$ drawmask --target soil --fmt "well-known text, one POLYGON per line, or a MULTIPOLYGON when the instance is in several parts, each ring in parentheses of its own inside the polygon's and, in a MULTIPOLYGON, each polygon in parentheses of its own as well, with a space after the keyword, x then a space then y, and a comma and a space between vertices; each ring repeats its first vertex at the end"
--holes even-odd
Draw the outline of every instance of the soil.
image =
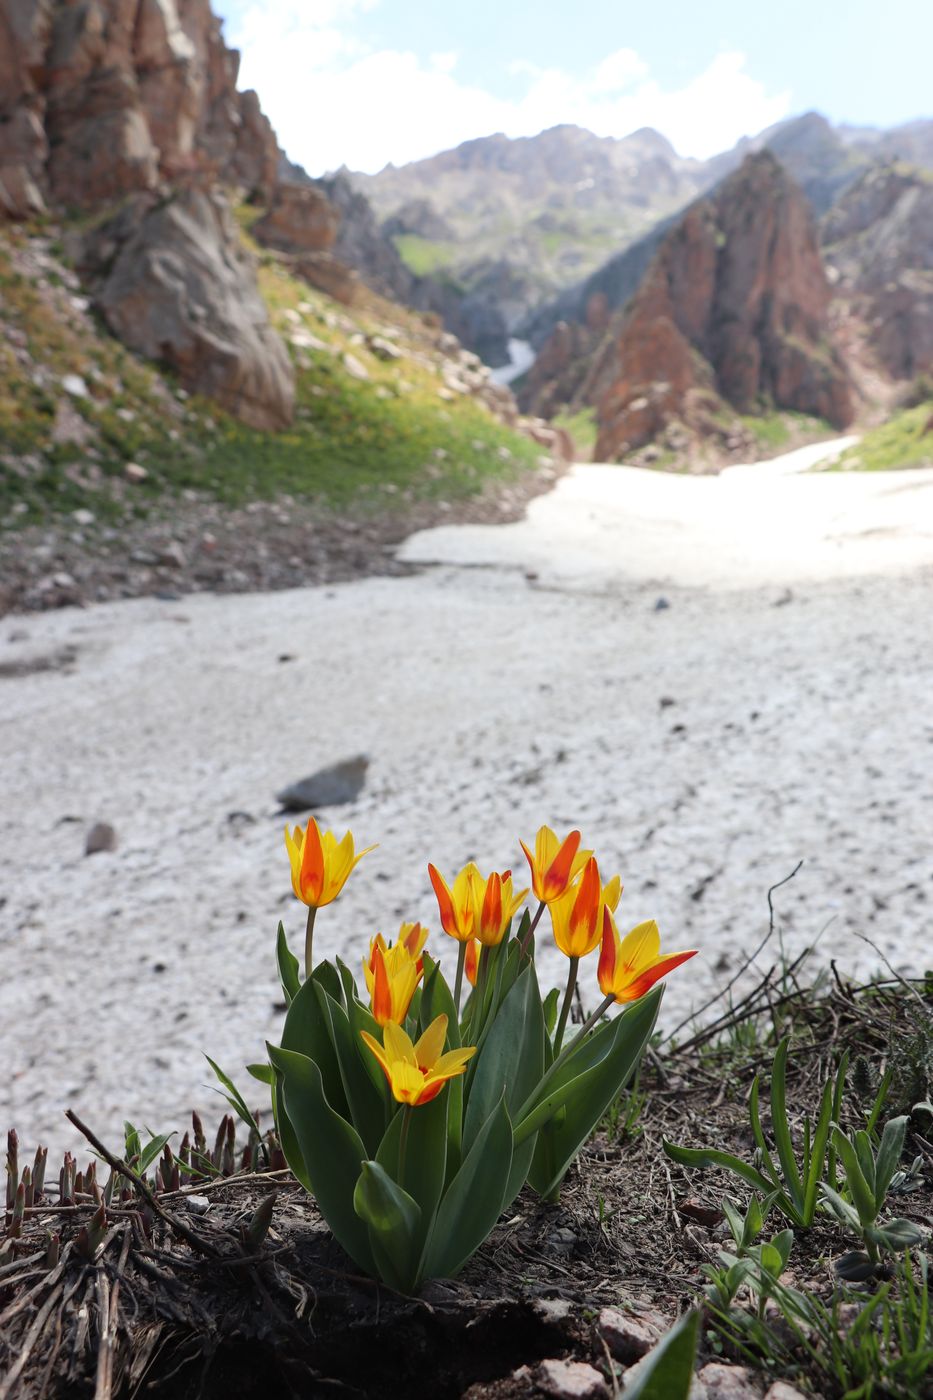
POLYGON ((410 533, 441 524, 506 523, 521 519, 529 500, 551 489, 567 466, 556 462, 512 481, 491 483, 479 494, 463 499, 414 501, 388 511, 381 496, 378 513, 367 510, 365 501, 353 512, 338 513, 312 502, 287 497, 235 507, 188 493, 145 516, 112 524, 65 517, 45 524, 4 530, 0 538, 0 614, 147 596, 169 599, 200 592, 223 593, 257 592, 339 582, 368 576, 407 575, 418 570, 396 558, 396 548, 410 533))
MULTIPOLYGON (((843 1047, 865 1058, 844 1099, 847 1127, 860 1123, 858 1079, 893 1067, 889 1111, 916 1091, 917 1058, 903 1052, 913 1033, 929 1025, 930 990, 922 983, 910 990, 898 981, 865 989, 837 983, 827 995, 768 977, 749 1000, 674 1049, 652 1051, 635 1086, 571 1170, 558 1205, 524 1192, 457 1280, 431 1282, 419 1299, 404 1298, 360 1275, 332 1239, 311 1201, 287 1171, 243 1173, 160 1195, 158 1216, 140 1200, 109 1211, 109 1231, 93 1262, 82 1256, 78 1225, 89 1221, 94 1204, 64 1210, 52 1200, 30 1215, 12 1258, 0 1258, 0 1394, 11 1400, 149 1395, 174 1400, 228 1400, 232 1397, 366 1397, 370 1400, 529 1400, 550 1393, 537 1366, 547 1359, 589 1364, 617 1394, 631 1357, 610 1354, 601 1313, 608 1306, 639 1317, 657 1334, 694 1302, 725 1238, 721 1196, 744 1196, 736 1180, 718 1172, 687 1174, 663 1155, 662 1139, 725 1148, 749 1159, 752 1149, 745 1103, 752 1075, 770 1065, 776 1033, 794 1027, 787 1095, 798 1129, 802 1112, 814 1112, 822 1079, 843 1047), (272 1224, 258 1251, 245 1245, 245 1227, 272 1190, 272 1224), (59 1267, 49 1270, 42 1259, 50 1227, 64 1240, 59 1267)), ((790 1266, 793 1282, 830 1300, 837 1288, 832 1261, 854 1244, 827 1218, 808 1231, 797 1231, 790 1266)), ((905 1158, 923 1155, 923 1188, 896 1201, 896 1212, 922 1225, 931 1224, 930 1148, 912 1133, 905 1158)), ((704 1325, 698 1362, 740 1360, 704 1325)), ((735 1372, 746 1387, 731 1394, 762 1396, 774 1375, 735 1372)), ((801 1361, 786 1378, 805 1390, 830 1395, 801 1361)), ((783 1224, 772 1217, 766 1235, 783 1224)))

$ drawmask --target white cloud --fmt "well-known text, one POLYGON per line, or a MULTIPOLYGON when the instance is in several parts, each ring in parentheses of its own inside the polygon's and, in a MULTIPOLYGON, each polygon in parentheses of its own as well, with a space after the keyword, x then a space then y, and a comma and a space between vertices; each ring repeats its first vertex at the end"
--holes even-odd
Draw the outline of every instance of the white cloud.
POLYGON ((620 137, 644 125, 658 128, 683 155, 705 157, 731 146, 742 135, 755 133, 788 115, 790 93, 771 94, 745 70, 745 56, 735 52, 722 53, 681 88, 664 89, 633 49, 619 49, 582 76, 517 60, 503 67, 515 78, 516 96, 504 99, 457 77, 459 54, 439 51, 422 58, 409 51, 367 48, 359 21, 379 0, 253 0, 229 28, 229 37, 243 52, 241 84, 255 87, 286 151, 314 174, 343 165, 372 172, 391 162, 401 164, 498 130, 512 136, 532 135, 558 123, 575 123, 602 135, 620 137))

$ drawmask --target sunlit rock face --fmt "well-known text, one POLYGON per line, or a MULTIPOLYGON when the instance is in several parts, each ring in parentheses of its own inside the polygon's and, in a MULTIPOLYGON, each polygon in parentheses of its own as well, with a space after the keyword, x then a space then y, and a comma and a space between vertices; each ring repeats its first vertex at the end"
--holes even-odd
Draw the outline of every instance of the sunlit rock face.
POLYGON ((724 409, 752 412, 763 403, 819 416, 840 428, 852 420, 853 408, 848 374, 828 339, 829 290, 810 207, 776 159, 765 151, 751 157, 710 198, 696 203, 664 239, 636 295, 615 322, 590 373, 590 401, 596 403, 599 427, 597 456, 611 460, 653 440, 675 419, 689 432, 715 434, 724 409))

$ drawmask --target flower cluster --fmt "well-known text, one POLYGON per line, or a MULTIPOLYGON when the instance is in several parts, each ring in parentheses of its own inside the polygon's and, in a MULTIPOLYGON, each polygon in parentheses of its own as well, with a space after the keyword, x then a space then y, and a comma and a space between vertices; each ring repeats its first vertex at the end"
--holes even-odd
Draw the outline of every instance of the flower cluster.
POLYGON ((303 980, 281 924, 276 952, 288 1010, 281 1045, 269 1047, 274 1112, 283 1147, 295 1175, 314 1195, 335 1236, 358 1264, 403 1291, 413 1291, 428 1277, 456 1273, 525 1183, 554 1199, 570 1163, 635 1068, 654 1025, 662 989, 654 984, 695 952, 661 953, 657 924, 642 922, 621 938, 615 922, 623 889, 618 875, 604 882, 594 853, 582 847, 579 830, 561 839, 549 827, 540 828, 531 847, 521 843, 530 869, 530 887, 518 889, 510 869, 483 874, 472 860, 448 881, 432 863, 427 866, 442 929, 457 945, 456 975, 451 986, 427 948, 428 930, 419 923, 403 923, 393 942, 376 933, 362 962, 363 996, 350 969, 339 959, 314 963, 312 935, 316 911, 336 899, 361 857, 349 831, 340 839, 310 819, 305 828, 285 829, 295 895, 308 909, 303 980), (542 998, 536 974, 535 933, 546 909, 555 945, 570 962, 559 1014, 557 993, 542 998), (566 1045, 564 1039, 580 962, 600 947, 597 979, 604 998, 566 1045), (612 1003, 628 1004, 621 1016, 604 1019, 612 1003), (538 907, 524 908, 531 894, 538 907))

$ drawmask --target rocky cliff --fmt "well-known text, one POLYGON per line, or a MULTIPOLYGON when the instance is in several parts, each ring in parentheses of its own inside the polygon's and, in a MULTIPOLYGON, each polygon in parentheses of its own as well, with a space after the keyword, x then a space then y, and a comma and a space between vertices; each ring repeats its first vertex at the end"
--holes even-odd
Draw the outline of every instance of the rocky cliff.
POLYGON ((97 305, 108 324, 130 346, 171 366, 185 387, 207 393, 253 426, 278 429, 292 420, 294 387, 292 369, 282 342, 269 326, 250 259, 245 254, 218 187, 235 185, 248 197, 269 199, 274 186, 279 157, 277 142, 254 93, 236 90, 239 56, 224 45, 220 23, 203 0, 0 0, 0 215, 19 220, 49 210, 91 214, 76 260, 88 269, 97 305))
POLYGON ((900 163, 873 166, 827 215, 822 226, 823 251, 835 277, 835 295, 864 326, 866 339, 882 367, 897 380, 933 372, 933 173, 900 163))
POLYGON ((852 419, 853 407, 848 374, 828 338, 829 287, 820 256, 814 219, 802 194, 770 152, 749 156, 713 197, 696 202, 664 239, 629 307, 616 315, 590 367, 580 395, 596 407, 599 430, 596 456, 607 461, 621 457, 675 429, 680 438, 735 440, 734 412, 752 413, 768 405, 816 415, 841 428, 852 419))

